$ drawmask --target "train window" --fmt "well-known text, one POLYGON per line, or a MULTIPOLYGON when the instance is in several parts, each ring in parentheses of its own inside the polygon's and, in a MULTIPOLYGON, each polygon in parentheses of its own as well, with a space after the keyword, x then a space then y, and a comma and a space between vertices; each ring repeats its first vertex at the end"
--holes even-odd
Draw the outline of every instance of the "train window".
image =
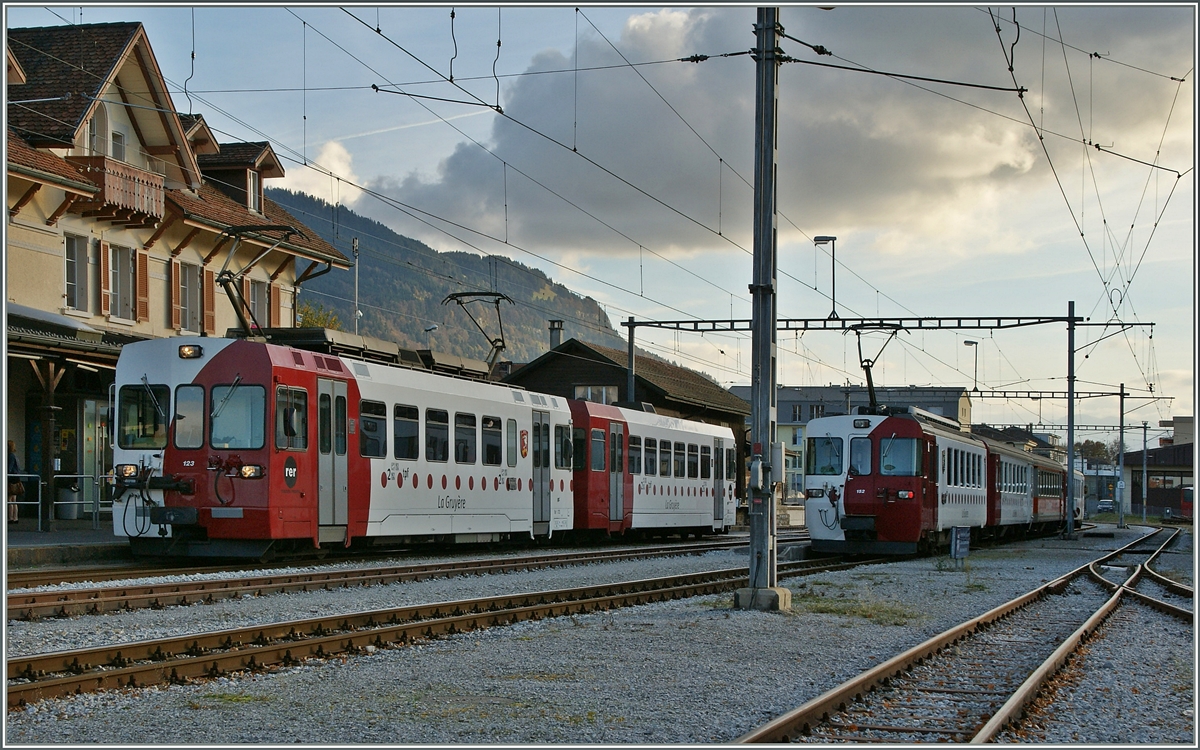
POLYGON ((900 476, 919 476, 922 463, 921 444, 916 438, 892 438, 881 441, 880 470, 881 475, 900 476))
MULTIPOLYGON (((535 467, 550 468, 551 458, 551 445, 550 426, 549 422, 542 422, 540 429, 540 440, 534 439, 537 446, 535 450, 535 467)), ((535 432, 539 431, 536 424, 535 432)), ((543 397, 543 405, 545 400, 543 397)))
POLYGON ((211 444, 213 448, 240 449, 261 449, 265 443, 265 388, 257 385, 244 385, 238 381, 233 384, 213 387, 211 393, 213 407, 211 422, 211 444))
POLYGON ((686 445, 681 442, 674 442, 674 476, 677 478, 684 478, 686 475, 686 445))
POLYGON ((501 465, 503 441, 502 428, 502 420, 497 417, 483 416, 482 421, 482 446, 483 452, 482 461, 483 465, 497 466, 501 465))
POLYGON ((329 454, 332 449, 332 433, 331 429, 332 409, 332 400, 329 394, 319 394, 318 417, 318 433, 319 449, 321 454, 329 454))
POLYGON ((335 415, 334 430, 334 445, 336 455, 345 455, 347 450, 347 406, 346 397, 342 396, 336 396, 334 402, 335 407, 334 410, 335 415))
POLYGON ((726 477, 730 479, 735 479, 737 472, 737 452, 735 448, 728 448, 726 451, 726 477))
POLYGON ((584 471, 586 468, 587 451, 585 432, 582 428, 574 428, 572 431, 573 445, 573 456, 572 469, 575 471, 584 471))
POLYGON ((695 479, 699 477, 699 452, 697 444, 687 444, 687 478, 695 479))
POLYGON ((700 479, 710 479, 712 474, 711 467, 711 450, 709 446, 701 446, 700 451, 700 479))
POLYGON ((806 475, 841 475, 843 468, 843 440, 839 437, 809 437, 805 456, 806 464, 806 475))
POLYGON ((572 443, 571 428, 566 425, 555 425, 555 469, 570 469, 572 466, 572 443))
POLYGON ((657 440, 653 438, 645 438, 645 458, 644 462, 645 472, 646 476, 655 476, 657 472, 658 455, 657 446, 657 440))
POLYGON ((605 430, 601 429, 591 429, 591 470, 596 471, 605 471, 605 430))
POLYGON ((510 467, 515 467, 517 463, 518 438, 517 437, 517 424, 515 420, 509 419, 506 423, 506 434, 507 464, 510 467))
POLYGON ((455 462, 462 464, 476 464, 477 441, 476 415, 457 413, 455 420, 455 462))
POLYGON ((394 417, 393 425, 394 445, 394 455, 395 459, 414 460, 419 459, 419 409, 414 406, 396 404, 393 411, 394 417))
POLYGON ((170 398, 169 386, 164 385, 143 384, 122 386, 120 390, 118 417, 118 443, 121 448, 142 449, 153 449, 166 447, 167 441, 167 426, 169 418, 170 398))
POLYGON ((387 409, 384 403, 364 400, 360 402, 360 452, 363 457, 386 457, 387 409))
POLYGON ((630 435, 629 440, 629 470, 631 474, 642 474, 642 437, 630 435))
POLYGON ((848 474, 853 475, 871 475, 872 455, 871 439, 867 437, 851 437, 850 442, 850 456, 848 474))
POLYGON ((275 444, 277 448, 307 450, 307 391, 302 388, 291 388, 280 385, 277 389, 276 404, 276 418, 275 444))
POLYGON ((610 449, 612 453, 610 457, 609 466, 610 471, 616 473, 624 473, 624 437, 623 433, 618 431, 614 433, 613 438, 610 442, 610 449))
POLYGON ((661 440, 659 446, 659 476, 668 477, 672 477, 672 445, 671 441, 665 440, 661 440))
POLYGON ((177 448, 186 449, 202 448, 204 444, 204 387, 199 385, 182 385, 176 388, 174 421, 175 425, 175 444, 177 448))
POLYGON ((426 457, 428 461, 447 462, 449 457, 449 425, 448 412, 444 410, 426 409, 426 457))

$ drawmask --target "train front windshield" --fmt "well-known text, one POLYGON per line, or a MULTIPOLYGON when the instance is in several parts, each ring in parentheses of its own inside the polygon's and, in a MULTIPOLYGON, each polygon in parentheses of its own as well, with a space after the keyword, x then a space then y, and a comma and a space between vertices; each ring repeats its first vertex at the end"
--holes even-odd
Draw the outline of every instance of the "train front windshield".
POLYGON ((825 437, 808 437, 808 449, 806 453, 806 475, 826 475, 837 476, 842 474, 843 468, 843 440, 839 437, 825 437))
POLYGON ((881 475, 900 476, 917 476, 921 474, 921 447, 919 441, 913 438, 893 438, 880 439, 880 471, 881 475))
POLYGON ((124 449, 161 449, 167 445, 167 426, 169 422, 170 391, 168 386, 157 384, 122 385, 119 394, 119 404, 117 426, 118 446, 124 449))

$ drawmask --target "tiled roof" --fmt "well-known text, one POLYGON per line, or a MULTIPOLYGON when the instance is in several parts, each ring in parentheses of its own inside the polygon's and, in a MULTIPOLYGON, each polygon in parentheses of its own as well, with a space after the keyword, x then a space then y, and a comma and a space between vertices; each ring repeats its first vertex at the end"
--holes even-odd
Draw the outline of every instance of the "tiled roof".
POLYGON ((198 197, 180 190, 167 190, 167 201, 183 213, 184 217, 214 227, 219 231, 230 226, 247 226, 280 224, 293 226, 305 234, 304 238, 294 236, 281 246, 313 260, 328 261, 341 268, 349 268, 348 259, 311 229, 304 225, 276 203, 264 197, 263 202, 263 214, 254 213, 245 206, 235 201, 206 181, 200 189, 198 197))
POLYGON ((30 143, 39 146, 69 146, 92 103, 88 97, 97 96, 124 51, 142 27, 140 22, 105 23, 7 29, 8 43, 26 73, 28 83, 7 86, 9 126, 30 143), (11 103, 16 101, 59 98, 68 94, 68 99, 24 104, 11 103))
POLYGON ((249 167, 254 165, 264 152, 270 149, 270 142, 243 142, 239 143, 219 143, 220 152, 216 154, 198 156, 198 162, 202 168, 225 167, 249 167))
POLYGON ((185 132, 189 132, 203 119, 202 115, 194 114, 185 114, 179 113, 178 116, 185 132))
POLYGON ((86 191, 89 195, 95 193, 98 187, 84 176, 76 166, 53 154, 40 151, 32 148, 21 139, 13 130, 9 129, 7 133, 8 165, 9 171, 39 180, 46 180, 72 189, 76 192, 86 191))

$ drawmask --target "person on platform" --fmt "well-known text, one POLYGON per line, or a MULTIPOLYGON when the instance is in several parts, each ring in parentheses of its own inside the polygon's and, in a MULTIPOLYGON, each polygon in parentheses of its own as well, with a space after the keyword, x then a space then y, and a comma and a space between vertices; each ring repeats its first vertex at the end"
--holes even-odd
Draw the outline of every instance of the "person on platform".
POLYGON ((7 493, 8 524, 14 524, 18 522, 19 507, 17 503, 20 496, 24 494, 24 485, 15 476, 21 472, 16 453, 16 449, 14 441, 10 439, 7 443, 8 452, 7 469, 8 482, 7 493))

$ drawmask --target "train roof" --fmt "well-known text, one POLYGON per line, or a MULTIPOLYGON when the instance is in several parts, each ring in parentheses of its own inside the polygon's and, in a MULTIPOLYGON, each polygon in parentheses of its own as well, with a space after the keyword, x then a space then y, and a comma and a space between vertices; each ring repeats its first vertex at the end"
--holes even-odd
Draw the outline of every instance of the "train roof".
POLYGON ((244 338, 313 352, 413 369, 419 369, 478 380, 486 380, 490 369, 483 361, 437 351, 405 349, 396 343, 373 337, 318 327, 299 328, 259 328, 256 336, 248 336, 239 328, 227 329, 227 338, 244 338))

